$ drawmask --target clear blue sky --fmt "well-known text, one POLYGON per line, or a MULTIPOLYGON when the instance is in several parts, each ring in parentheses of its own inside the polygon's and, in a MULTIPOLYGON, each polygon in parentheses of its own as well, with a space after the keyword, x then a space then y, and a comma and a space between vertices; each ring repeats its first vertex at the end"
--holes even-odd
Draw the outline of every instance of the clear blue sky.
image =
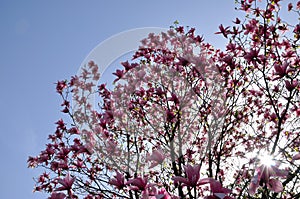
POLYGON ((217 0, 163 1, 159 0, 145 1, 138 0, 124 1, 112 0, 108 1, 92 0, 87 1, 69 0, 38 0, 21 0, 17 1, 1 0, 0 5, 0 86, 1 90, 0 99, 0 122, 1 126, 0 153, 1 160, 0 169, 0 186, 1 198, 17 199, 22 198, 45 198, 45 196, 38 193, 32 194, 34 184, 32 177, 37 176, 37 171, 27 168, 26 160, 29 155, 36 155, 42 150, 47 142, 47 136, 55 130, 54 122, 58 120, 63 115, 59 112, 61 100, 55 92, 55 81, 68 78, 76 73, 82 61, 95 46, 109 37, 120 32, 135 28, 150 27, 158 27, 167 28, 177 19, 181 24, 196 27, 198 32, 204 35, 207 41, 221 48, 224 41, 221 36, 213 35, 218 29, 219 24, 230 24, 237 13, 234 9, 234 0, 217 0))

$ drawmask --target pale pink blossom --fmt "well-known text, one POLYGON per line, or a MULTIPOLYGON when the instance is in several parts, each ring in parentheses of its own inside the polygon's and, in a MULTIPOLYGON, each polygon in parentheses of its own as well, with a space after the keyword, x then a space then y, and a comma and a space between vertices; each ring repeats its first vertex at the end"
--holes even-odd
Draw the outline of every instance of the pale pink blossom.
POLYGON ((152 168, 160 164, 164 161, 165 157, 165 155, 164 155, 162 150, 160 149, 156 149, 158 150, 154 150, 151 155, 149 155, 146 159, 146 160, 151 162, 150 168, 152 168))

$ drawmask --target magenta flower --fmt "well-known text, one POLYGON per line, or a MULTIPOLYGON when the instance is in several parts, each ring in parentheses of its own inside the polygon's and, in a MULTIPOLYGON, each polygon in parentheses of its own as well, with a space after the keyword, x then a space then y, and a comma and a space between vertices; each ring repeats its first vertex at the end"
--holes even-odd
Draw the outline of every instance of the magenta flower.
POLYGON ((236 24, 240 24, 240 22, 241 22, 239 18, 235 18, 237 19, 233 22, 236 24))
POLYGON ((244 57, 247 61, 249 63, 253 61, 258 58, 259 50, 255 49, 251 49, 250 52, 246 53, 244 57))
POLYGON ((60 94, 62 94, 63 90, 68 87, 67 86, 67 85, 66 81, 58 81, 56 84, 56 91, 60 94))
POLYGON ((167 191, 163 188, 160 189, 162 190, 159 190, 157 195, 155 195, 156 199, 171 199, 171 197, 167 191))
POLYGON ((117 80, 116 78, 113 83, 117 82, 119 80, 123 77, 124 73, 124 71, 122 70, 117 69, 116 72, 112 73, 113 74, 117 76, 117 80))
POLYGON ((137 66, 139 65, 136 63, 135 63, 130 64, 127 60, 126 62, 122 62, 120 63, 124 66, 125 70, 125 71, 129 71, 131 69, 136 67, 137 66))
POLYGON ((288 171, 279 169, 275 166, 271 166, 261 165, 257 170, 257 174, 252 178, 249 189, 249 194, 251 195, 255 194, 256 191, 259 186, 261 186, 266 185, 270 190, 278 193, 279 192, 283 191, 283 186, 281 182, 277 179, 271 177, 285 177, 288 175, 288 171))
POLYGON ((195 165, 194 167, 190 165, 186 165, 185 168, 186 178, 179 176, 177 176, 173 177, 174 182, 176 183, 178 182, 183 184, 183 186, 194 187, 200 184, 198 182, 200 178, 200 165, 195 165))
POLYGON ((147 189, 145 188, 147 188, 151 185, 147 186, 148 180, 148 179, 146 176, 144 179, 140 177, 138 177, 127 181, 126 185, 131 185, 131 190, 139 190, 143 191, 147 189))
POLYGON ((212 193, 213 194, 204 198, 205 199, 231 199, 233 198, 226 195, 232 192, 230 191, 232 190, 222 187, 222 184, 218 181, 214 179, 210 178, 205 178, 207 179, 202 179, 200 180, 200 184, 204 184, 208 183, 210 184, 210 188, 212 193))
POLYGON ((149 155, 146 159, 146 160, 151 162, 150 168, 152 168, 160 164, 164 161, 165 157, 163 154, 162 150, 160 149, 156 150, 154 150, 151 155, 149 155))
POLYGON ((272 80, 276 80, 282 78, 289 73, 295 70, 293 69, 288 67, 289 65, 290 64, 286 62, 282 65, 276 64, 274 66, 275 71, 274 75, 278 75, 272 80))
POLYGON ((62 185, 62 186, 56 189, 56 191, 61 191, 65 190, 70 191, 73 184, 75 180, 75 177, 71 177, 69 173, 68 173, 64 179, 58 179, 58 183, 62 185))
POLYGON ((157 187, 156 189, 155 184, 149 184, 148 186, 147 184, 147 189, 143 190, 142 193, 142 198, 140 199, 171 199, 171 197, 167 191, 163 188, 160 189, 162 190, 157 191, 157 187))
POLYGON ((170 95, 172 96, 167 99, 170 101, 172 101, 176 104, 174 105, 179 105, 179 100, 175 93, 173 93, 170 95))
POLYGON ((159 88, 156 88, 156 90, 155 94, 159 96, 160 97, 161 97, 167 93, 164 91, 163 90, 160 86, 159 88))
POLYGON ((66 197, 67 196, 63 193, 57 192, 53 192, 49 198, 47 199, 65 199, 66 197))
POLYGON ((285 82, 287 90, 291 92, 291 90, 292 92, 294 88, 295 89, 298 85, 298 81, 296 80, 294 80, 291 82, 287 80, 285 80, 285 82))
POLYGON ((222 24, 219 26, 219 30, 221 31, 214 33, 217 34, 223 34, 224 37, 227 38, 227 35, 230 33, 229 28, 229 27, 224 28, 222 24))
POLYGON ((174 122, 174 120, 176 116, 174 112, 170 110, 166 110, 166 118, 167 122, 174 122))
POLYGON ((126 186, 125 185, 124 174, 123 176, 120 172, 116 171, 116 175, 115 178, 110 180, 109 183, 109 184, 114 185, 119 189, 121 189, 126 186))

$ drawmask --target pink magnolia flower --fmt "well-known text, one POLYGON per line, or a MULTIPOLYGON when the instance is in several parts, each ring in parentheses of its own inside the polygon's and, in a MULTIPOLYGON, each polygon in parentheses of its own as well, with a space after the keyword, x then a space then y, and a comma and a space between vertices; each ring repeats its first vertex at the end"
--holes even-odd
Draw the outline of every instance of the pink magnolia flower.
POLYGON ((257 170, 257 174, 252 178, 249 189, 249 194, 251 195, 255 194, 256 191, 259 186, 261 186, 266 185, 270 190, 278 193, 279 192, 283 191, 283 186, 281 182, 277 179, 271 177, 285 177, 288 175, 288 171, 279 169, 275 166, 271 166, 261 165, 257 170))
POLYGON ((167 191, 163 188, 160 189, 162 190, 157 191, 157 187, 156 189, 155 184, 149 184, 151 185, 147 186, 147 189, 142 192, 142 199, 171 199, 171 197, 167 191))
POLYGON ((119 189, 123 189, 121 188, 125 187, 125 183, 124 174, 123 176, 120 172, 116 171, 116 175, 115 178, 110 180, 109 183, 109 184, 114 185, 119 189))
POLYGON ((174 112, 170 110, 166 110, 166 118, 168 122, 174 122, 174 120, 176 116, 174 112))
POLYGON ((162 150, 160 149, 156 150, 154 150, 151 155, 149 155, 146 159, 146 160, 151 162, 150 168, 152 168, 160 164, 164 161, 165 157, 162 150))
POLYGON ((231 193, 231 190, 226 188, 222 187, 222 184, 218 181, 214 179, 210 178, 208 178, 200 180, 200 183, 203 184, 209 183, 210 185, 210 187, 212 194, 213 195, 207 196, 203 199, 234 199, 231 197, 227 196, 227 194, 231 193))
POLYGON ((258 58, 259 52, 259 50, 255 49, 251 49, 250 52, 246 53, 244 57, 247 61, 249 63, 253 61, 258 58))
POLYGON ((78 128, 77 127, 73 127, 69 129, 68 132, 69 133, 73 135, 76 135, 74 134, 79 135, 80 133, 80 132, 78 128))
POLYGON ((182 26, 178 26, 180 27, 176 28, 176 32, 177 31, 180 33, 184 33, 184 27, 182 26))
POLYGON ((163 90, 160 86, 159 88, 156 88, 156 90, 155 94, 159 96, 160 97, 166 94, 165 90, 164 92, 163 90))
MULTIPOLYGON (((66 128, 64 121, 62 119, 58 120, 55 124, 57 124, 57 129, 63 130, 67 129, 66 128)), ((58 136, 56 136, 60 139, 62 137, 58 136)))
POLYGON ((285 63, 281 65, 277 64, 274 65, 275 73, 273 74, 278 76, 273 79, 274 80, 276 80, 282 78, 289 73, 294 71, 294 69, 288 67, 289 65, 289 63, 285 62, 285 63))
POLYGON ((74 164, 70 167, 77 169, 86 168, 86 167, 83 160, 81 158, 77 158, 77 161, 73 163, 74 164))
POLYGON ((129 63, 127 60, 126 62, 122 62, 120 63, 124 66, 125 70, 125 71, 129 71, 129 70, 138 66, 138 64, 136 63, 129 63))
POLYGON ((170 95, 172 96, 167 99, 170 101, 172 101, 176 104, 174 105, 179 105, 179 100, 175 93, 173 93, 170 95))
POLYGON ((71 177, 69 173, 68 173, 64 179, 58 179, 58 183, 62 185, 62 186, 56 189, 56 191, 61 191, 65 190, 70 191, 75 180, 75 177, 71 177))
POLYGON ((163 188, 161 188, 161 191, 160 189, 156 195, 155 194, 156 199, 171 199, 171 197, 167 191, 163 188))
POLYGON ((236 24, 240 24, 241 22, 239 18, 235 18, 237 19, 233 22, 236 24))
POLYGON ((231 32, 227 29, 229 29, 229 27, 224 28, 222 24, 219 26, 219 30, 221 31, 214 33, 217 34, 223 34, 224 37, 227 38, 227 35, 231 32))
POLYGON ((147 185, 148 181, 148 179, 146 176, 144 179, 140 177, 137 177, 133 179, 127 181, 126 185, 131 185, 131 190, 139 190, 143 191, 147 189, 150 185, 147 185))
POLYGON ((298 85, 298 81, 296 80, 294 80, 291 82, 287 80, 285 80, 285 82, 287 90, 291 92, 291 90, 292 92, 294 88, 295 89, 298 85))
POLYGON ((157 191, 155 187, 155 184, 151 183, 148 184, 148 179, 147 177, 141 178, 142 177, 137 177, 133 179, 127 181, 126 185, 131 185, 130 188, 131 190, 138 191, 142 191, 142 199, 169 199, 165 193, 165 191, 163 195, 157 193, 157 191))
POLYGON ((62 94, 63 90, 68 87, 67 86, 67 85, 66 81, 58 81, 56 84, 56 91, 60 94, 62 94))
MULTIPOLYGON (((200 165, 195 165, 194 167, 190 165, 186 165, 188 166, 185 166, 185 172, 187 177, 186 178, 179 176, 172 177, 175 183, 179 182, 183 184, 183 186, 194 187, 198 185, 203 184, 198 182, 200 178, 200 165)), ((206 181, 205 183, 207 183, 206 181)))
POLYGON ((66 197, 67 196, 63 193, 57 192, 53 192, 49 198, 47 199, 65 199, 66 197))
POLYGON ((122 70, 117 69, 116 72, 112 73, 118 77, 116 78, 118 79, 114 80, 114 83, 121 79, 123 77, 124 73, 124 71, 122 70))

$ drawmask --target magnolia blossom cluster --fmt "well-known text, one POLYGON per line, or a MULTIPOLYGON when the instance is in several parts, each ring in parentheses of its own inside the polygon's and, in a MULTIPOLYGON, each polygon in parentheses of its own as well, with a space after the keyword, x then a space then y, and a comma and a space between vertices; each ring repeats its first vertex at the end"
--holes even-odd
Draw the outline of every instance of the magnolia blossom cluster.
MULTIPOLYGON (((36 179, 35 191, 44 191, 49 193, 51 199, 79 198, 94 199, 102 198, 153 199, 191 199, 202 198, 206 199, 277 198, 300 198, 299 181, 300 105, 299 95, 300 87, 300 59, 299 55, 300 23, 290 24, 281 18, 282 4, 280 0, 257 1, 253 0, 237 1, 237 9, 245 13, 245 18, 236 18, 231 26, 220 25, 218 33, 229 41, 223 51, 205 43, 203 37, 196 35, 194 28, 185 28, 176 22, 167 32, 156 35, 152 34, 145 38, 131 60, 120 63, 123 68, 115 71, 114 89, 110 90, 105 84, 96 85, 100 77, 97 64, 91 61, 83 68, 80 76, 72 77, 70 81, 57 81, 56 90, 62 98, 62 112, 68 116, 69 121, 61 119, 56 122, 56 130, 49 138, 49 142, 44 150, 36 157, 29 157, 28 163, 30 167, 41 167, 47 170, 36 179), (99 99, 99 107, 95 107, 91 102, 95 93, 99 99), (72 107, 69 99, 72 94, 72 107)), ((300 2, 288 4, 286 9, 292 17, 300 15, 300 2)))

